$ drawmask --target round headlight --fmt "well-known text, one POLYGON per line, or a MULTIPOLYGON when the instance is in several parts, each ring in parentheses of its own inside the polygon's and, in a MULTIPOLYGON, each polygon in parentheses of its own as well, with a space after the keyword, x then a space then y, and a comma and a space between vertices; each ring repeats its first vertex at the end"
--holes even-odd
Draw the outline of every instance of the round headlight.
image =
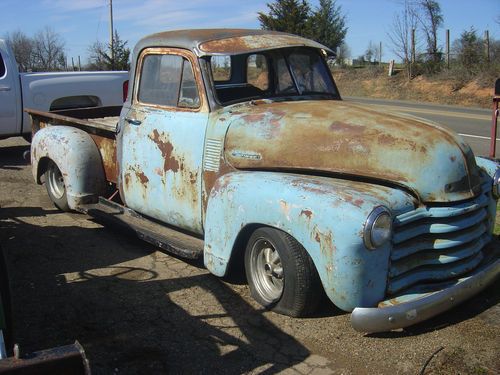
POLYGON ((500 198, 500 168, 497 168, 494 175, 493 180, 492 193, 495 199, 496 199, 500 198))
POLYGON ((386 207, 380 206, 374 209, 369 215, 365 223, 364 230, 364 240, 365 246, 369 249, 374 249, 381 246, 391 238, 392 232, 392 218, 389 211, 386 207))

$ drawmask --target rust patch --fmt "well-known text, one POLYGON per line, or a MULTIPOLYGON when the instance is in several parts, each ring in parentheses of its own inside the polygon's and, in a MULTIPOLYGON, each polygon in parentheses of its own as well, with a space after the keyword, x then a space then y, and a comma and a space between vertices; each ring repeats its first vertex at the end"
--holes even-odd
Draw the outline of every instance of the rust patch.
POLYGON ((129 173, 126 173, 125 176, 125 187, 128 189, 130 185, 131 179, 131 177, 129 173))
POLYGON ((139 180, 140 180, 141 184, 145 185, 149 182, 149 178, 141 171, 137 171, 136 169, 135 173, 139 180))
POLYGON ((314 235, 314 239, 319 243, 321 252, 327 257, 330 257, 336 250, 335 246, 333 242, 333 236, 331 231, 329 231, 325 233, 321 232, 317 227, 314 227, 313 231, 314 235))
POLYGON ((304 215, 305 216, 310 220, 313 215, 313 214, 311 210, 302 210, 300 214, 300 216, 304 215))
POLYGON ((352 202, 352 203, 356 206, 360 208, 364 202, 362 199, 357 199, 352 202))
POLYGON ((313 214, 311 210, 303 210, 301 211, 300 212, 300 216, 304 216, 308 218, 309 220, 313 215, 313 214))
POLYGON ((99 150, 101 157, 105 174, 106 180, 117 184, 118 175, 117 156, 117 152, 116 141, 115 139, 93 134, 89 134, 95 143, 99 150))
POLYGON ((455 162, 456 160, 456 156, 450 156, 450 158, 451 162, 455 162))
POLYGON ((389 146, 395 145, 397 143, 397 139, 391 135, 387 134, 383 134, 378 137, 378 143, 382 145, 389 146))
POLYGON ((190 172, 189 175, 190 180, 191 184, 192 184, 196 183, 197 179, 197 173, 190 172))
POLYGON ((170 170, 175 173, 178 172, 180 166, 178 160, 174 157, 172 155, 174 148, 172 144, 168 141, 166 142, 161 139, 160 135, 156 129, 148 137, 156 144, 160 151, 164 160, 164 170, 165 172, 170 170))

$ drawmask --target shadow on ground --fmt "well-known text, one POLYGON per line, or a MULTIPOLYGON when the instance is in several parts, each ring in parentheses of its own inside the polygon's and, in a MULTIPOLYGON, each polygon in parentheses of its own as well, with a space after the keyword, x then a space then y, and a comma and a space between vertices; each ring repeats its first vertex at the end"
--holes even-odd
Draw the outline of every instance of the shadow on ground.
POLYGON ((292 337, 281 330, 227 285, 205 271, 164 255, 158 261, 155 249, 127 234, 110 233, 109 229, 29 224, 24 217, 36 217, 42 220, 49 215, 61 215, 56 211, 35 207, 0 208, 1 238, 8 260, 13 298, 14 324, 17 341, 26 352, 72 343, 76 339, 83 344, 94 374, 164 373, 241 373, 255 371, 267 373, 277 373, 304 361, 309 355, 308 350, 292 337), (207 296, 206 302, 200 302, 200 296, 207 296), (156 269, 161 265, 162 274, 156 269))

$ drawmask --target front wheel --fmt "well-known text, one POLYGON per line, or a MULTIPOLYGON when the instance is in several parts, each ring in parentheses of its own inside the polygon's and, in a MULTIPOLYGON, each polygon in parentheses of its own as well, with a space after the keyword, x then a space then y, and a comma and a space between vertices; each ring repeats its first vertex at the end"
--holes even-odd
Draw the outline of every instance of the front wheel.
POLYGON ((248 242, 245 253, 245 270, 251 293, 255 300, 265 307, 279 313, 294 317, 308 316, 315 311, 321 298, 321 285, 317 272, 311 259, 305 250, 293 237, 282 231, 272 228, 264 227, 256 230, 251 236, 248 242))
POLYGON ((69 212, 70 210, 67 199, 66 188, 63 176, 57 165, 51 160, 50 160, 48 164, 47 169, 45 173, 45 183, 48 194, 54 205, 63 211, 69 212))

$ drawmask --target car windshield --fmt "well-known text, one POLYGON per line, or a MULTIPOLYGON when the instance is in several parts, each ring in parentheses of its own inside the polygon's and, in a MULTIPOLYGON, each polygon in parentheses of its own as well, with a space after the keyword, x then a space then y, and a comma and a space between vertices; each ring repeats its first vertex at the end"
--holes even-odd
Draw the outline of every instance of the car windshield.
POLYGON ((339 95, 326 63, 319 50, 311 48, 287 48, 240 55, 224 56, 212 56, 210 62, 216 95, 219 102, 224 105, 249 100, 272 98, 286 98, 291 97, 295 100, 317 98, 338 99, 339 95))

